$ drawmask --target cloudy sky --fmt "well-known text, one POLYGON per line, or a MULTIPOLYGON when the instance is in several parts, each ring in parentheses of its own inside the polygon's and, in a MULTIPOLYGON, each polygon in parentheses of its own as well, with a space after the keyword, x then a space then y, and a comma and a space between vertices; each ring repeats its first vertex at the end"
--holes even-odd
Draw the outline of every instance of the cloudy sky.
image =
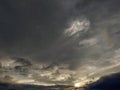
POLYGON ((42 85, 46 85, 65 84, 72 85, 78 82, 85 82, 90 80, 93 78, 98 78, 102 76, 116 72, 119 72, 120 66, 120 41, 119 43, 120 35, 120 0, 0 0, 0 74, 0 82, 21 83, 42 85))

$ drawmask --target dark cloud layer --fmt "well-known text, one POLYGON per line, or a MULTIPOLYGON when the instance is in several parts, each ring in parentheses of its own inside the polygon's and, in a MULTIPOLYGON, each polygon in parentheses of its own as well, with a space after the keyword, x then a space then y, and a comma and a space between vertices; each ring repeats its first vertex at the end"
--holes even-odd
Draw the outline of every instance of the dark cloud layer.
POLYGON ((88 89, 85 90, 119 90, 120 88, 120 73, 117 73, 115 74, 103 77, 99 80, 89 85, 88 84, 88 89))
POLYGON ((35 80, 35 84, 40 81, 44 81, 40 83, 50 82, 48 84, 63 83, 62 80, 65 80, 64 83, 69 83, 69 80, 72 80, 70 84, 80 81, 82 81, 81 78, 87 79, 93 77, 99 77, 106 74, 119 71, 119 67, 120 63, 119 64, 120 52, 120 45, 119 41, 120 33, 119 27, 120 28, 120 0, 19 0, 21 1, 15 0, 1 0, 0 3, 0 56, 0 60, 3 66, 2 70, 5 70, 4 74, 12 74, 17 75, 15 79, 26 78, 31 80, 29 81, 35 80), (11 70, 14 73, 10 73, 11 70), (47 80, 43 79, 47 77, 47 80), (35 77, 39 77, 39 79, 35 77), (30 68, 30 70, 27 69, 30 68))

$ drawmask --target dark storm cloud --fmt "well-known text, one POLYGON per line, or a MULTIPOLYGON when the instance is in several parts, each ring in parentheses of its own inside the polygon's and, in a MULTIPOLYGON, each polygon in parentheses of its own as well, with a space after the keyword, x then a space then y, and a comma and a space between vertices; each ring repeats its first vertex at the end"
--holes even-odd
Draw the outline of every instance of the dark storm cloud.
POLYGON ((24 66, 31 66, 32 65, 30 61, 23 58, 16 57, 12 57, 13 60, 15 60, 15 63, 20 63, 24 66))
POLYGON ((8 1, 4 0, 6 1, 1 1, 1 23, 1 44, 1 48, 3 48, 5 53, 12 54, 24 55, 23 52, 24 52, 29 55, 33 52, 39 53, 41 51, 42 47, 43 49, 47 47, 52 44, 53 41, 60 35, 63 30, 64 29, 62 29, 65 23, 66 15, 66 13, 63 13, 61 8, 59 4, 56 0, 48 1, 49 0, 33 1, 32 0, 28 1, 27 0, 19 1, 11 0, 13 1, 8 1))
POLYGON ((1 12, 0 21, 0 55, 2 63, 8 68, 12 68, 12 73, 23 73, 24 75, 15 77, 24 79, 26 76, 28 79, 32 79, 45 82, 56 83, 61 83, 64 79, 68 84, 69 79, 75 75, 74 80, 79 79, 84 76, 89 77, 94 76, 98 76, 99 72, 106 72, 107 74, 111 72, 110 68, 113 72, 118 70, 111 68, 115 68, 119 66, 119 56, 120 52, 119 47, 120 45, 119 41, 120 33, 119 27, 120 29, 120 11, 119 7, 120 1, 118 0, 73 0, 33 0, 22 0, 18 1, 14 0, 1 0, 0 3, 0 14, 1 12), (3 58, 8 59, 8 64, 6 64, 7 61, 3 62, 3 58), (22 57, 30 59, 28 60, 20 57, 22 57), (13 63, 14 60, 16 60, 16 63, 13 63), (48 78, 47 81, 43 78, 48 78), (56 81, 51 81, 54 79, 56 81), (22 65, 18 65, 18 63, 22 65), (28 71, 26 75, 26 71, 28 71), (64 72, 68 72, 67 74, 64 72), (39 77, 39 79, 35 77, 39 77), (15 66, 15 68, 12 67, 15 66), (27 69, 30 68, 30 70, 27 69))
POLYGON ((119 90, 120 88, 120 73, 115 73, 117 74, 114 74, 107 76, 102 77, 101 79, 89 85, 88 84, 88 89, 85 90, 119 90))

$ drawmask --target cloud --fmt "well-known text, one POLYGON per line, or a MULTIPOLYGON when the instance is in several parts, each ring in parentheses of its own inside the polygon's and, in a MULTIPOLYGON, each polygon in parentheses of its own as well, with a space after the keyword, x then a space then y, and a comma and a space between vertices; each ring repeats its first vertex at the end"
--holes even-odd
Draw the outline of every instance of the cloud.
POLYGON ((120 25, 119 20, 120 22, 119 1, 117 0, 91 0, 93 1, 85 0, 60 0, 62 1, 55 0, 47 1, 49 0, 32 1, 34 0, 15 1, 17 0, 10 1, 6 0, 2 0, 0 3, 1 4, 0 9, 1 15, 0 20, 1 18, 0 29, 0 61, 2 65, 0 73, 1 72, 4 74, 11 75, 15 76, 17 80, 23 80, 26 78, 27 81, 35 80, 34 83, 39 83, 60 84, 64 83, 65 84, 73 84, 77 80, 81 83, 81 78, 85 78, 100 77, 104 75, 119 71, 119 51, 120 45, 119 40, 120 32, 119 28, 120 25))
POLYGON ((77 33, 77 34, 81 32, 85 32, 89 29, 90 23, 87 19, 80 20, 78 19, 74 21, 73 20, 72 25, 69 26, 71 27, 66 30, 65 31, 64 33, 69 35, 67 36, 72 36, 77 33))
POLYGON ((31 65, 30 62, 31 64, 30 60, 23 58, 16 57, 12 58, 5 58, 4 61, 2 59, 0 71, 1 75, 0 74, 1 80, 1 82, 4 81, 9 83, 10 81, 9 79, 7 82, 6 78, 3 77, 6 76, 15 77, 11 80, 14 80, 14 83, 23 84, 21 83, 28 84, 38 84, 43 83, 47 85, 60 84, 64 83, 65 84, 70 83, 67 81, 71 81, 73 75, 75 75, 75 72, 71 70, 68 69, 69 66, 64 64, 53 64, 53 63, 49 65, 39 64, 35 63, 31 65))
POLYGON ((117 89, 115 90, 120 89, 120 73, 115 73, 117 74, 108 75, 110 76, 105 76, 101 78, 99 78, 101 79, 97 81, 89 85, 88 84, 88 89, 85 90, 94 90, 92 89, 96 90, 100 89, 98 90, 113 90, 117 89))
POLYGON ((21 64, 23 66, 31 66, 32 65, 30 61, 23 58, 16 57, 12 57, 13 60, 15 60, 15 63, 21 64))
POLYGON ((7 75, 2 75, 4 76, 0 76, 0 82, 3 83, 11 83, 12 84, 16 82, 14 77, 7 75))

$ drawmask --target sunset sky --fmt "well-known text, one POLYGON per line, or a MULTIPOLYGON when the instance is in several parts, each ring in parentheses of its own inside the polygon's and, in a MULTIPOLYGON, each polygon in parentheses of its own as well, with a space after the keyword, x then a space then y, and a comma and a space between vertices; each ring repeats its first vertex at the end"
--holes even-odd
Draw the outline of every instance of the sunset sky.
POLYGON ((0 0, 0 82, 19 83, 25 84, 46 85, 74 85, 75 83, 79 83, 83 84, 92 80, 95 79, 95 80, 102 76, 111 74, 112 73, 116 73, 120 71, 120 11, 120 0, 0 0))

